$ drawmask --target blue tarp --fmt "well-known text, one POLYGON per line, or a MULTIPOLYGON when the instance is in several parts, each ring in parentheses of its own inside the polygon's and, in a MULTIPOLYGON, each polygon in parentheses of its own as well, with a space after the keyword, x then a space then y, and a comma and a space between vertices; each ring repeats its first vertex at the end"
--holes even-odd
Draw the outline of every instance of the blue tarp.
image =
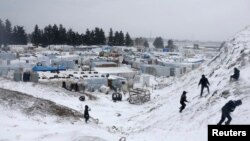
POLYGON ((105 52, 111 52, 112 47, 110 46, 105 46, 101 48, 103 49, 102 50, 105 52))
POLYGON ((169 49, 167 48, 163 48, 163 52, 169 52, 169 49))
POLYGON ((67 69, 63 66, 56 67, 48 66, 35 66, 31 69, 34 71, 58 71, 65 70, 67 69))
POLYGON ((146 53, 143 54, 143 59, 149 59, 150 58, 150 54, 146 53))

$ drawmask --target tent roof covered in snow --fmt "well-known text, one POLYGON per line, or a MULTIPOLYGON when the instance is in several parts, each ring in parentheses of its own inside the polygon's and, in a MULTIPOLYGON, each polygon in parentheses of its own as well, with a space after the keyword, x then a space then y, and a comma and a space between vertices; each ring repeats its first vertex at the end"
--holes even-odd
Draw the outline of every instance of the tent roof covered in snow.
POLYGON ((134 73, 134 72, 131 68, 125 67, 104 67, 106 68, 102 67, 96 67, 98 68, 94 68, 94 70, 100 73, 134 73))

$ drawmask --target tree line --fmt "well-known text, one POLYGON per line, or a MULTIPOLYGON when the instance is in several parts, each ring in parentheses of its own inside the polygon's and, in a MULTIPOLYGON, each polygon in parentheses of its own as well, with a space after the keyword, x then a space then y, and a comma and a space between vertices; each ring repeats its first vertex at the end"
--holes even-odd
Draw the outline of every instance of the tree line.
MULTIPOLYGON (((103 29, 97 27, 92 30, 87 29, 85 33, 79 33, 70 29, 66 29, 62 24, 56 25, 57 24, 52 25, 50 24, 44 27, 43 29, 38 27, 36 24, 32 33, 28 35, 22 26, 17 25, 13 27, 11 23, 7 18, 4 22, 0 18, 0 47, 3 45, 9 45, 13 44, 20 45, 26 45, 29 40, 33 45, 38 46, 43 46, 45 47, 49 45, 70 45, 74 46, 81 45, 99 45, 122 46, 140 46, 149 47, 149 44, 146 38, 137 38, 136 37, 134 41, 130 36, 128 32, 124 35, 123 31, 113 31, 111 27, 107 38, 103 29)), ((164 43, 162 37, 156 37, 153 44, 156 48, 164 48, 164 43)), ((171 40, 166 47, 173 48, 173 41, 171 40)))
POLYGON ((3 22, 0 18, 0 48, 3 45, 13 44, 26 45, 27 43, 27 35, 23 27, 24 26, 19 26, 17 25, 13 27, 12 26, 11 22, 7 19, 4 21, 3 22))
POLYGON ((133 46, 133 41, 128 32, 124 37, 124 33, 121 31, 116 31, 113 35, 113 31, 111 28, 110 30, 108 38, 106 38, 105 33, 102 28, 97 27, 93 30, 91 30, 87 29, 85 33, 81 33, 81 34, 70 29, 67 30, 61 23, 58 27, 55 23, 52 27, 52 25, 45 26, 44 29, 40 29, 36 24, 34 30, 31 35, 31 42, 36 46, 40 46, 38 45, 44 46, 60 44, 73 45, 71 46, 84 45, 105 45, 107 44, 113 46, 133 46))
POLYGON ((131 38, 128 32, 124 35, 125 34, 121 31, 115 31, 114 33, 112 29, 110 29, 109 35, 107 38, 103 29, 97 27, 93 30, 91 30, 87 29, 85 33, 79 33, 70 29, 66 29, 62 24, 58 25, 54 24, 55 25, 48 25, 43 28, 43 29, 38 27, 36 24, 32 33, 28 35, 24 29, 24 27, 22 26, 17 25, 13 27, 12 26, 11 22, 7 19, 3 22, 0 18, 0 48, 3 44, 4 46, 13 44, 18 45, 26 45, 29 40, 33 45, 38 46, 42 46, 47 47, 45 46, 51 45, 62 44, 75 46, 78 45, 105 45, 107 44, 113 46, 133 46, 134 42, 131 38))

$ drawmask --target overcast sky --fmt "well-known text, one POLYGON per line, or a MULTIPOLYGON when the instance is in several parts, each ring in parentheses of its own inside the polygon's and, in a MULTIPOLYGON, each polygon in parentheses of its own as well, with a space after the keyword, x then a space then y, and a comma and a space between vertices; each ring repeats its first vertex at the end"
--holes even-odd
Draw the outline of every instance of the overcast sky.
POLYGON ((102 27, 107 32, 111 27, 115 30, 119 30, 128 31, 132 37, 142 36, 145 37, 149 37, 162 36, 163 38, 201 40, 212 40, 219 41, 227 39, 246 26, 250 24, 250 0, 0 0, 0 17, 3 21, 8 18, 12 23, 14 25, 18 24, 24 26, 27 31, 31 33, 36 23, 41 27, 50 24, 62 24, 66 27, 83 33, 87 28, 102 27))

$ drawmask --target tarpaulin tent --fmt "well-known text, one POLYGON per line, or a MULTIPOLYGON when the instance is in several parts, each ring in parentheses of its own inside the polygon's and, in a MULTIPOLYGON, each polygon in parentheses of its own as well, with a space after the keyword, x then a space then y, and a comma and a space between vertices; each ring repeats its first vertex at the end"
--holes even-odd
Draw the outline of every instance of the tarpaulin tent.
POLYGON ((34 71, 61 71, 64 70, 62 71, 66 70, 66 67, 62 66, 55 67, 49 66, 35 66, 31 69, 34 71))

